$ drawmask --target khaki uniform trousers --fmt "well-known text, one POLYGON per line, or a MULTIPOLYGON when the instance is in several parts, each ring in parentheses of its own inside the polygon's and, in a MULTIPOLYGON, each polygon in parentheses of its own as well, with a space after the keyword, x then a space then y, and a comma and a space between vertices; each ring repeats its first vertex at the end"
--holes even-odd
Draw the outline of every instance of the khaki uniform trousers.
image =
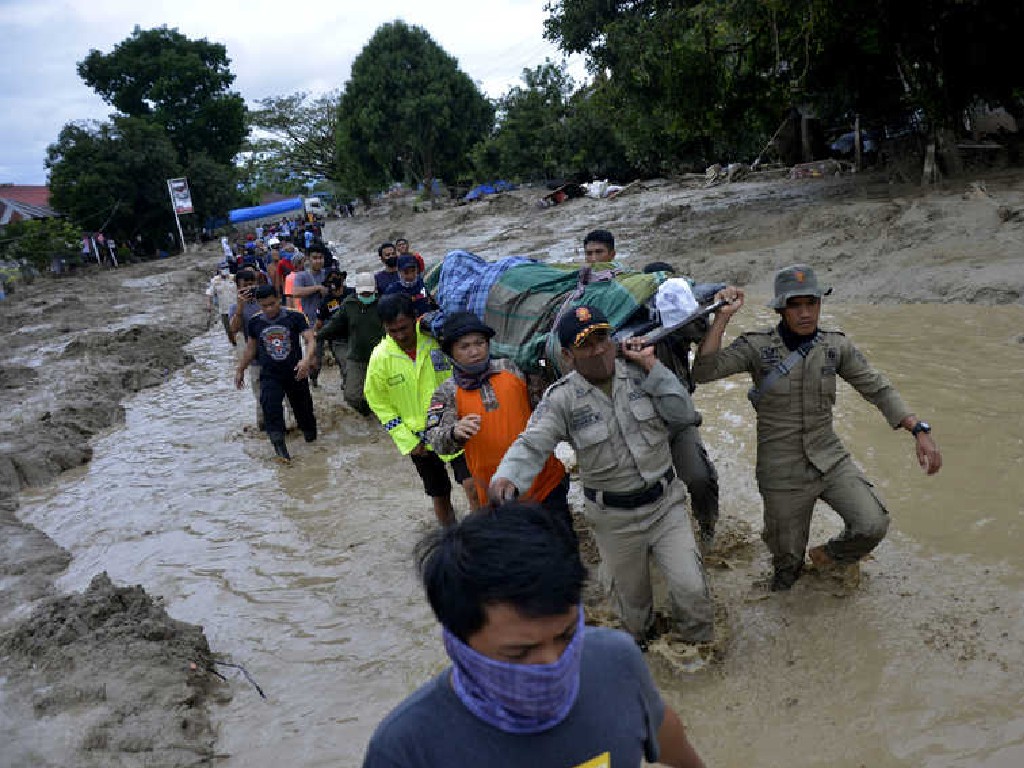
POLYGON ((853 563, 867 555, 885 537, 889 524, 889 514, 871 483, 864 476, 848 456, 824 475, 808 464, 806 486, 791 490, 760 490, 764 503, 764 527, 763 538, 772 556, 776 571, 799 571, 804 562, 813 508, 818 498, 828 503, 844 521, 844 530, 825 545, 826 553, 838 563, 853 563))
POLYGON ((713 641, 713 609, 702 560, 694 538, 683 482, 670 482, 665 494, 655 502, 633 509, 611 507, 586 499, 585 515, 593 530, 602 560, 602 573, 622 621, 634 636, 641 638, 652 628, 654 617, 650 565, 651 556, 666 580, 677 629, 688 643, 713 641))

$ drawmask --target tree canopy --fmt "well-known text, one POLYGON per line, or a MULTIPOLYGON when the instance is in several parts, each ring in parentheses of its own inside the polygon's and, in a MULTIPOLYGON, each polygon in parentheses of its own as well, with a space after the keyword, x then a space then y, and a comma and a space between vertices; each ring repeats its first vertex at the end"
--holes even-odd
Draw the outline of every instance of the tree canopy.
POLYGON ((922 114, 930 131, 961 127, 963 112, 980 97, 1019 113, 1024 73, 1013 61, 1016 31, 1024 20, 1024 4, 996 4, 975 0, 773 0, 551 0, 545 34, 567 52, 585 54, 602 98, 616 111, 618 133, 634 166, 647 171, 686 162, 697 164, 752 156, 772 133, 789 107, 809 105, 828 121, 837 122, 856 113, 882 123, 906 123, 912 114, 922 114))
POLYGON ((394 181, 423 181, 435 178, 456 179, 469 169, 469 150, 491 130, 494 109, 467 75, 458 68, 458 62, 438 45, 424 29, 397 21, 381 26, 353 62, 352 73, 340 101, 338 113, 337 150, 338 181, 352 193, 365 195, 394 181))
POLYGON ((167 178, 188 177, 196 214, 183 220, 183 228, 199 230, 206 218, 224 215, 239 199, 234 162, 247 132, 244 101, 229 89, 234 80, 224 46, 204 40, 190 40, 176 30, 163 27, 146 31, 138 28, 108 54, 93 49, 78 66, 79 76, 117 110, 106 123, 71 122, 63 127, 55 143, 48 148, 47 163, 52 206, 88 231, 103 230, 121 240, 142 233, 147 240, 156 240, 175 227, 166 184, 167 178))
POLYGON ((298 193, 309 185, 324 179, 335 179, 337 174, 336 160, 338 107, 341 95, 340 89, 321 95, 299 92, 282 96, 271 96, 259 100, 257 108, 249 111, 248 118, 251 134, 243 152, 243 183, 249 196, 255 199, 263 192, 298 193))
POLYGON ((216 162, 230 163, 241 148, 246 134, 244 100, 229 89, 235 78, 230 68, 225 46, 202 39, 190 40, 177 30, 164 27, 146 30, 136 27, 131 35, 106 54, 93 49, 77 67, 82 80, 124 116, 148 119, 163 127, 176 150, 182 163, 187 163, 191 153, 204 152, 216 162))

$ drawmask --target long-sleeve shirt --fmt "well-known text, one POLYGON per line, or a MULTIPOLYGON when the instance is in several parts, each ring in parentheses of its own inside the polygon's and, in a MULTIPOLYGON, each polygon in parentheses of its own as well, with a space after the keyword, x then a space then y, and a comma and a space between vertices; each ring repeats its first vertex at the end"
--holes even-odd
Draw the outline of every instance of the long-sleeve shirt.
MULTIPOLYGON (((836 401, 836 376, 843 378, 863 397, 881 411, 891 427, 896 428, 911 411, 886 377, 872 367, 848 337, 837 331, 820 331, 822 338, 788 375, 778 378, 770 389, 763 393, 757 408, 757 478, 762 488, 780 490, 802 487, 807 462, 824 474, 850 454, 833 430, 833 411, 836 401)), ((727 347, 709 355, 698 355, 693 368, 695 382, 704 383, 743 372, 749 373, 756 388, 790 354, 777 329, 743 333, 727 347)))
POLYGON ((348 342, 348 354, 347 359, 364 364, 368 362, 374 349, 386 335, 378 313, 378 301, 368 305, 362 303, 356 295, 350 295, 343 300, 339 309, 332 314, 318 334, 318 339, 326 341, 340 339, 348 342))
POLYGON ((374 349, 369 360, 364 388, 364 395, 368 404, 391 437, 402 454, 406 455, 424 441, 427 412, 434 392, 440 384, 451 376, 451 365, 434 338, 423 333, 417 324, 417 344, 415 361, 388 335, 374 349))
POLYGON ((674 375, 659 361, 648 374, 636 365, 616 360, 611 396, 573 371, 549 387, 524 431, 506 453, 494 475, 511 480, 520 491, 528 488, 558 442, 568 441, 576 451, 581 479, 585 487, 612 492, 632 492, 650 486, 665 474, 673 463, 668 440, 672 433, 701 423, 688 392, 674 375))

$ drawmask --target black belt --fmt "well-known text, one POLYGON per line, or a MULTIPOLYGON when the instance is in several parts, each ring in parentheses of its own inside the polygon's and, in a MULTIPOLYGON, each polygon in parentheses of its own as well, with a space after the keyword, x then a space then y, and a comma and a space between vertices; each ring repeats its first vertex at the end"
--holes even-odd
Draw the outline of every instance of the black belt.
POLYGON ((668 484, 672 482, 675 477, 674 470, 671 466, 657 483, 641 491, 622 493, 609 492, 588 488, 583 489, 584 496, 591 501, 597 503, 600 494, 600 503, 604 506, 629 509, 633 509, 651 503, 661 498, 668 484))

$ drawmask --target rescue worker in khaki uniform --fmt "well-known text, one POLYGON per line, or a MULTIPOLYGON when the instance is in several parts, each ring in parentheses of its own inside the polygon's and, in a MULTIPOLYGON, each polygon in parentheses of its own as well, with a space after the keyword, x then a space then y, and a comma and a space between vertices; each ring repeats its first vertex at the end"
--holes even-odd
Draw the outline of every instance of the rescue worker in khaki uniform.
POLYGON ((625 360, 616 360, 616 346, 610 337, 610 326, 600 309, 582 306, 568 312, 557 325, 558 338, 574 370, 549 387, 522 434, 509 449, 494 474, 489 490, 492 501, 508 500, 529 487, 558 442, 568 441, 576 451, 584 490, 586 519, 591 524, 620 617, 642 648, 651 637, 654 619, 649 563, 652 555, 667 582, 677 629, 687 643, 710 642, 713 638, 713 608, 699 551, 694 538, 683 482, 676 482, 669 442, 670 434, 700 422, 687 390, 656 357, 653 348, 643 348, 638 338, 626 341, 621 349, 625 360))
POLYGON ((808 553, 816 567, 855 563, 873 550, 886 534, 890 516, 871 483, 865 478, 833 430, 833 410, 836 400, 836 376, 841 377, 882 413, 892 428, 904 428, 914 436, 917 459, 929 476, 939 471, 942 463, 941 453, 930 435, 931 427, 912 413, 886 377, 874 369, 843 332, 821 330, 818 326, 822 297, 832 290, 822 290, 811 267, 800 264, 781 269, 775 276, 773 301, 769 305, 782 316, 777 328, 742 334, 723 350, 721 344, 726 325, 743 304, 743 290, 730 286, 715 296, 731 303, 719 311, 698 352, 692 373, 699 384, 747 371, 755 384, 748 395, 757 412, 757 479, 764 506, 764 539, 773 557, 772 590, 789 590, 803 571, 813 506, 819 497, 832 507, 845 522, 844 532, 808 553))

